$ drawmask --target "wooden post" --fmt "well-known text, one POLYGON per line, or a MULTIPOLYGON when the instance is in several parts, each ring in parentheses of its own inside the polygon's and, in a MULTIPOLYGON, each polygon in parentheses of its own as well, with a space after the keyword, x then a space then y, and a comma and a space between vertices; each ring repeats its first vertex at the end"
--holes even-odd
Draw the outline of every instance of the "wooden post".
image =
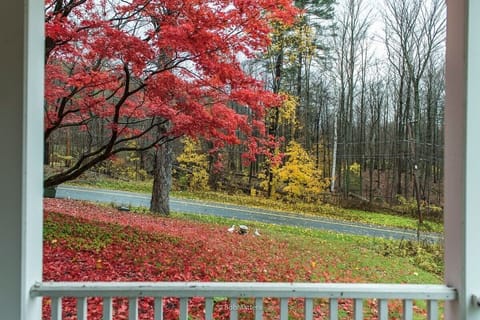
POLYGON ((0 254, 2 260, 0 264, 0 318, 12 320, 32 320, 41 318, 41 299, 30 297, 30 289, 35 282, 42 280, 42 200, 43 118, 43 92, 44 2, 40 0, 0 1, 0 146, 1 150, 0 165, 0 254))
POLYGON ((448 0, 447 5, 446 109, 445 200, 445 217, 446 269, 445 273, 446 283, 458 289, 458 300, 446 303, 446 320, 480 319, 480 308, 472 303, 472 295, 480 295, 480 164, 480 94, 480 0, 448 0))

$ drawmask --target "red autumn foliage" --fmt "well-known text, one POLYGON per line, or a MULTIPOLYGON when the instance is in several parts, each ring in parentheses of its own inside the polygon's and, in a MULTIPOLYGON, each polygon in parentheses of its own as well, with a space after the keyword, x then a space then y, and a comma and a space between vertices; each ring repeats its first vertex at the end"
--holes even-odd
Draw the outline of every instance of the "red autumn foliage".
MULTIPOLYGON (((85 202, 53 199, 45 199, 44 256, 43 281, 224 281, 293 282, 365 282, 369 280, 350 270, 334 269, 338 256, 318 256, 319 252, 329 252, 324 250, 302 250, 290 241, 265 234, 257 238, 252 234, 243 235, 226 232, 228 227, 172 218, 119 211, 113 208, 96 206, 85 202)), ((179 301, 174 298, 164 298, 164 319, 178 319, 179 301)), ((144 298, 139 301, 139 319, 153 319, 153 298, 144 298)), ((88 319, 102 319, 102 303, 100 298, 88 299, 88 319)), ((268 320, 278 317, 279 299, 264 299, 264 315, 268 320)), ((189 301, 189 311, 194 319, 203 318, 204 299, 194 298, 189 301)), ((75 300, 66 298, 63 302, 63 317, 67 320, 77 319, 75 300)), ((115 319, 127 319, 128 303, 126 299, 114 299, 115 319)), ((291 319, 303 319, 303 299, 292 299, 289 304, 291 319)), ((230 311, 227 300, 215 302, 214 319, 228 319, 230 311)), ((240 319, 254 319, 253 299, 243 299, 241 303, 240 319)), ((315 319, 325 319, 328 315, 328 301, 318 301, 314 310, 315 319)), ((339 308, 347 320, 352 314, 352 300, 339 300, 339 308)), ((50 319, 50 300, 45 298, 43 308, 43 319, 50 319)), ((370 319, 376 319, 377 309, 375 302, 369 301, 370 319)), ((389 310, 399 313, 402 304, 392 303, 389 310)))
POLYGON ((100 162, 119 152, 145 149, 179 136, 205 137, 217 147, 240 142, 238 133, 255 139, 255 146, 249 139, 250 152, 256 152, 267 137, 264 125, 265 108, 280 106, 280 97, 266 90, 264 84, 243 71, 240 64, 240 55, 251 57, 267 48, 271 22, 292 23, 298 12, 290 0, 217 0, 213 1, 193 0, 144 0, 122 1, 90 0, 67 1, 47 0, 45 4, 46 50, 45 63, 45 136, 46 142, 53 134, 64 135, 67 129, 75 132, 83 142, 76 146, 78 154, 69 168, 50 177, 45 182, 45 186, 52 186, 74 178, 100 162))

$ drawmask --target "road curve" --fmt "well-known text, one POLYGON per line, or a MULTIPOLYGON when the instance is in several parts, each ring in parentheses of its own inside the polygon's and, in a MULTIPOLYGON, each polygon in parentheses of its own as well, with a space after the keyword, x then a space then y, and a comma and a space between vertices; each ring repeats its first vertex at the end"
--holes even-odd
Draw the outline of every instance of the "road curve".
MULTIPOLYGON (((213 215, 227 218, 301 227, 331 231, 340 233, 385 238, 415 240, 417 236, 415 231, 377 226, 316 217, 309 217, 286 213, 243 206, 193 200, 174 198, 170 198, 170 204, 171 210, 180 212, 213 215)), ((150 203, 150 197, 144 194, 121 191, 88 188, 67 186, 61 186, 57 187, 56 197, 90 201, 94 202, 111 203, 120 206, 138 206, 149 207, 150 203)), ((439 241, 442 237, 437 234, 424 234, 421 235, 422 240, 439 241)))

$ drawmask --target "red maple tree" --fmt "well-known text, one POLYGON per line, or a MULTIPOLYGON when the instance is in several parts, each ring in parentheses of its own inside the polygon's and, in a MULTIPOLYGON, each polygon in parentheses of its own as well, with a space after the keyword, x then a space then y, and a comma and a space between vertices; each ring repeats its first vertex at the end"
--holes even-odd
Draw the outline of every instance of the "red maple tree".
POLYGON ((280 97, 264 89, 262 83, 244 72, 240 64, 241 57, 251 57, 268 47, 271 22, 292 23, 297 11, 290 0, 141 0, 121 1, 99 0, 47 0, 45 7, 46 44, 45 59, 46 64, 45 129, 45 144, 55 135, 62 135, 72 128, 81 136, 79 149, 66 169, 47 178, 44 183, 47 188, 75 178, 108 157, 124 151, 142 151, 184 135, 209 139, 217 149, 227 143, 239 143, 239 131, 253 152, 258 152, 262 140, 267 138, 263 120, 266 108, 278 106, 280 97))

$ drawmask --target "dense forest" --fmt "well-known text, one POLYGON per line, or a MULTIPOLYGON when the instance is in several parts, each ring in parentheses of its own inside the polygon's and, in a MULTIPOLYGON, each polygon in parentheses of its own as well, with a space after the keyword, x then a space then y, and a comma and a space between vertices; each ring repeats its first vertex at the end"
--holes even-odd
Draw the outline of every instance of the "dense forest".
POLYGON ((294 7, 274 1, 258 1, 258 8, 249 1, 217 1, 205 6, 195 1, 187 1, 175 11, 172 7, 181 1, 165 1, 154 10, 147 10, 149 4, 159 1, 131 1, 132 7, 110 5, 110 11, 92 13, 98 21, 85 16, 84 1, 46 1, 47 40, 46 45, 47 80, 45 152, 46 188, 79 177, 89 171, 124 179, 155 179, 153 199, 159 199, 158 209, 168 196, 169 188, 239 192, 278 198, 287 201, 322 201, 369 204, 387 206, 409 201, 421 212, 420 207, 441 206, 443 199, 444 50, 446 10, 444 0, 385 0, 370 2, 363 0, 310 0, 294 1, 294 7), (183 18, 191 22, 190 30, 209 29, 208 35, 193 37, 197 30, 184 37, 166 24, 177 25, 183 18), (176 103, 177 113, 163 108, 158 97, 145 88, 153 88, 176 103), (130 60, 114 57, 114 52, 98 52, 109 45, 127 57, 126 46, 137 50, 130 60), (110 30, 96 34, 93 30, 100 27, 102 15, 108 17, 110 30), (120 38, 118 32, 125 32, 138 35, 136 42, 120 38), (63 34, 57 27, 75 13, 68 25, 70 30, 63 34), (96 42, 79 38, 84 29, 89 39, 111 38, 96 42), (213 17, 211 11, 221 3, 229 3, 213 17), (78 43, 83 43, 84 59, 78 59, 78 43), (199 111, 200 105, 211 111, 212 119, 199 111), (235 4, 240 9, 238 14, 229 8, 235 4), (151 44, 148 50, 141 47, 142 42, 151 44), (117 129, 128 124, 122 135, 117 129), (94 113, 90 106, 100 103, 94 113), (281 9, 271 11, 272 4, 281 9), (163 43, 167 30, 170 37, 163 43), (108 67, 110 74, 101 74, 108 67))

